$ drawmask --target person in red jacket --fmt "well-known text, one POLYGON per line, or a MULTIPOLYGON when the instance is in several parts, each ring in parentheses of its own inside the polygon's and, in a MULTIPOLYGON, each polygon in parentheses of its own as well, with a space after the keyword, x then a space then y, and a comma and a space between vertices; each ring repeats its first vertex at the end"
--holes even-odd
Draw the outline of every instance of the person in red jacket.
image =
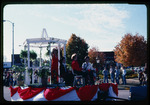
POLYGON ((76 53, 71 56, 72 62, 71 66, 75 74, 80 75, 82 75, 82 68, 80 68, 77 60, 77 54, 76 53))
POLYGON ((53 49, 52 54, 52 59, 51 70, 51 74, 53 83, 58 83, 58 53, 57 49, 53 49))

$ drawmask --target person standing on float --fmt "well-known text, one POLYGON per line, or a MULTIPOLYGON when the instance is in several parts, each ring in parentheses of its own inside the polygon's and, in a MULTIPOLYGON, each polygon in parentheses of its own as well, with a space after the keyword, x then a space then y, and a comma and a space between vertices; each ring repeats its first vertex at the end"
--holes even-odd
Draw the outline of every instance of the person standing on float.
POLYGON ((54 48, 52 52, 52 59, 51 70, 51 74, 53 83, 58 83, 58 50, 54 48))

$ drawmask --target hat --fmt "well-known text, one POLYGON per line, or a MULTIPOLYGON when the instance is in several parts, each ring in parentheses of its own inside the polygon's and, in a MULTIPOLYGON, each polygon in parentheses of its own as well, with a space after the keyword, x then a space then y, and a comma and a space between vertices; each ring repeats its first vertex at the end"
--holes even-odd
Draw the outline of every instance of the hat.
POLYGON ((78 55, 75 53, 73 55, 72 53, 71 59, 73 60, 75 57, 76 56, 78 55))

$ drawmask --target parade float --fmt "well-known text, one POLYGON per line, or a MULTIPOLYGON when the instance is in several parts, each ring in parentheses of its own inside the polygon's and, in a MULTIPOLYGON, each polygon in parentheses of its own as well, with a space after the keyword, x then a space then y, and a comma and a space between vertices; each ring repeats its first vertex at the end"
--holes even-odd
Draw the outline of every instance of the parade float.
MULTIPOLYGON (((58 79, 58 84, 52 84, 51 79, 50 77, 47 85, 47 75, 45 75, 46 70, 47 71, 51 72, 51 60, 49 56, 49 66, 42 67, 41 64, 41 60, 40 62, 40 67, 30 67, 30 47, 36 47, 41 49, 44 47, 48 47, 44 45, 48 45, 50 51, 49 55, 50 57, 51 55, 51 47, 57 47, 58 49, 58 61, 60 61, 60 47, 63 46, 64 56, 66 59, 66 46, 67 40, 64 40, 56 38, 48 37, 46 30, 47 29, 43 29, 42 36, 42 38, 38 38, 26 39, 27 40, 23 43, 25 50, 27 47, 27 57, 28 61, 27 66, 25 71, 25 75, 24 86, 20 86, 14 87, 10 86, 11 97, 11 101, 92 101, 100 99, 102 99, 105 97, 103 93, 104 93, 108 96, 113 97, 118 97, 118 89, 117 84, 109 83, 102 83, 94 85, 84 85, 83 79, 81 78, 79 78, 78 82, 79 81, 81 82, 77 83, 76 84, 77 81, 75 79, 74 82, 76 83, 73 83, 77 85, 69 86, 67 86, 63 83, 62 82, 60 76, 58 79), (44 73, 43 78, 40 79, 38 83, 40 84, 38 85, 34 85, 34 73, 37 69, 44 73), (29 70, 30 71, 32 71, 32 83, 30 84, 29 70), (44 36, 44 31, 46 35, 44 36), (44 81, 46 81, 46 85, 45 83, 44 81)), ((58 75, 60 75, 60 62, 58 62, 58 75)), ((78 78, 74 78, 77 79, 78 79, 78 78)), ((40 58, 41 59, 41 55, 40 58)))
POLYGON ((82 87, 78 87, 74 86, 74 87, 69 86, 61 87, 43 87, 39 88, 29 87, 14 87, 16 88, 10 87, 11 95, 11 100, 14 101, 94 101, 98 99, 102 99, 106 96, 101 97, 101 93, 104 92, 106 92, 109 97, 117 97, 118 95, 118 89, 116 84, 106 83, 101 83, 103 84, 95 85, 87 85, 82 87))

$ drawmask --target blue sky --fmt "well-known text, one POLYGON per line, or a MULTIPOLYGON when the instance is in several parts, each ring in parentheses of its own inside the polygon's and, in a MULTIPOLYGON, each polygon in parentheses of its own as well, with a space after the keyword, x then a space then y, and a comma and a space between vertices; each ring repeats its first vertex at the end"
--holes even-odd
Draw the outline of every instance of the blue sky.
MULTIPOLYGON (((73 33, 82 38, 88 43, 90 48, 93 47, 98 47, 100 51, 112 51, 117 44, 126 33, 132 33, 133 35, 137 33, 144 36, 147 40, 147 9, 145 5, 140 5, 118 4, 41 4, 43 5, 37 4, 33 5, 33 4, 15 4, 11 5, 6 5, 3 10, 4 11, 3 18, 5 20, 9 20, 15 23, 15 29, 14 33, 15 37, 15 54, 19 54, 23 47, 19 47, 19 45, 22 45, 24 41, 28 38, 41 38, 43 28, 46 28, 49 37, 53 37, 68 40, 73 33)), ((6 22, 3 23, 4 27, 4 50, 3 48, 4 54, 4 61, 11 61, 12 45, 12 28, 10 23, 6 22)), ((43 58, 45 58, 44 54, 47 49, 42 49, 43 58)), ((31 48, 37 52, 39 57, 39 49, 31 48)))

